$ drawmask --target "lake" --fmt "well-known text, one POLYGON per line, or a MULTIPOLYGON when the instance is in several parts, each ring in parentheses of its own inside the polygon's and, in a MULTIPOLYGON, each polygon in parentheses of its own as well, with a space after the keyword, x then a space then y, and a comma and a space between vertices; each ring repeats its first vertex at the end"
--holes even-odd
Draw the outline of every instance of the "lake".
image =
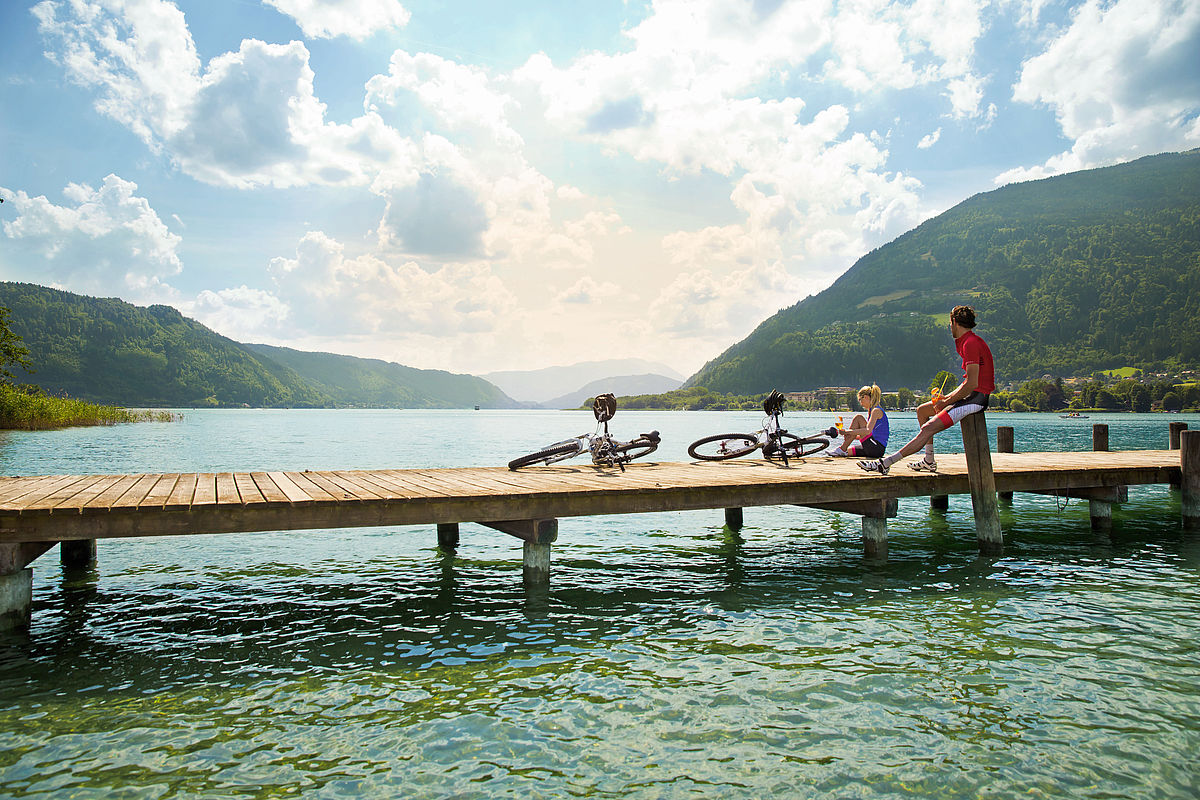
MULTIPOLYGON (((29 633, 0 635, 0 797, 145 798, 189 797, 622 798, 1196 797, 1200 789, 1200 538, 1181 532, 1179 495, 1163 487, 1132 487, 1108 534, 1090 531, 1087 503, 1021 494, 1000 512, 1007 546, 1000 558, 978 555, 969 497, 952 497, 949 511, 932 511, 927 499, 904 499, 889 526, 889 561, 864 561, 859 517, 793 507, 747 508, 742 531, 725 529, 721 510, 564 519, 552 554, 549 590, 524 590, 520 540, 468 523, 456 554, 441 554, 433 528, 408 527, 99 541, 95 569, 64 573, 54 550, 34 562, 34 608, 29 633)), ((587 411, 183 410, 182 421, 47 432, 0 432, 0 474, 352 469, 494 465, 595 426, 587 411)), ((1091 423, 1108 423, 1112 450, 1166 448, 1169 420, 1200 428, 1200 415, 1092 415, 1087 421, 1032 414, 990 414, 988 427, 1014 426, 1017 450, 1091 449, 1091 423)), ((656 459, 686 461, 686 444, 706 434, 758 429, 760 412, 618 412, 609 426, 619 438, 658 428, 664 439, 656 459)), ((785 413, 788 429, 802 435, 831 425, 830 414, 785 413)), ((914 415, 892 413, 893 447, 916 432, 914 415)), ((962 452, 957 429, 937 437, 940 451, 962 452)))

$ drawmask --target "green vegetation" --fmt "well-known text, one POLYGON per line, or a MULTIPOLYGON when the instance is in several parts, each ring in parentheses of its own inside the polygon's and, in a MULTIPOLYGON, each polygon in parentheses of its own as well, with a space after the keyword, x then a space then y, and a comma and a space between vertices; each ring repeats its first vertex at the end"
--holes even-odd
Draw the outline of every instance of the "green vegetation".
POLYGON ((341 407, 354 406, 422 408, 511 407, 517 404, 483 379, 433 370, 417 370, 381 361, 242 344, 222 336, 166 306, 137 307, 119 300, 86 297, 30 284, 0 283, 0 305, 10 307, 12 331, 21 337, 36 368, 36 382, 49 395, 69 395, 102 404, 147 407, 341 407))
POLYGON ((171 413, 145 411, 135 412, 111 406, 100 406, 73 399, 46 396, 39 386, 14 386, 11 382, 14 377, 8 368, 18 366, 29 372, 33 367, 28 351, 19 335, 12 331, 9 323, 10 309, 0 306, 0 429, 37 429, 58 428, 79 425, 110 424, 153 420, 168 421, 175 418, 171 413))
POLYGON ((140 410, 136 411, 108 405, 98 405, 75 399, 48 396, 35 386, 14 386, 7 383, 0 383, 0 429, 15 429, 36 430, 88 425, 110 425, 114 424, 153 421, 164 422, 177 420, 177 415, 164 411, 140 410))
POLYGON ((876 382, 885 389, 923 383, 939 370, 959 367, 947 328, 948 310, 964 302, 977 308, 980 332, 993 348, 999 380, 1027 380, 1047 374, 1071 376, 1124 367, 1150 372, 1178 372, 1200 364, 1200 150, 1145 158, 1127 164, 1009 186, 971 198, 862 258, 828 289, 768 318, 749 336, 706 365, 684 385, 737 394, 876 382))

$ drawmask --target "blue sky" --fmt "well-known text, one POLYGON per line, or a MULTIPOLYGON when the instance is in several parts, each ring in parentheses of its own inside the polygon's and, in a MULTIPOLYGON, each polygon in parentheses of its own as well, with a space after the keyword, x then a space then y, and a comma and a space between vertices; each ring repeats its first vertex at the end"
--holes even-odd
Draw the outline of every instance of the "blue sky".
POLYGON ((860 256, 973 194, 1013 182, 1200 146, 1200 5, 1196 0, 913 0, 661 0, 657 2, 401 2, 397 0, 11 0, 0 5, 0 198, 0 277, 145 304, 167 303, 233 339, 380 358, 419 367, 478 373, 632 356, 655 360, 688 375, 776 311, 826 287, 860 256))

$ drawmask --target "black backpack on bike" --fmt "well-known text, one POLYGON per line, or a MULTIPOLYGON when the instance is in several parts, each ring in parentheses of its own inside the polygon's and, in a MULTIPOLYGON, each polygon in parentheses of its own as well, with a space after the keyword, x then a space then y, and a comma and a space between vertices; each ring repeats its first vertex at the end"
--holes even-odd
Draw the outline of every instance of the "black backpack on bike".
POLYGON ((596 396, 593 403, 592 408, 594 415, 598 422, 606 422, 614 417, 617 406, 615 396, 611 393, 607 393, 596 396))
POLYGON ((763 403, 764 412, 768 415, 775 415, 781 413, 786 400, 784 395, 776 390, 772 390, 767 396, 763 403))

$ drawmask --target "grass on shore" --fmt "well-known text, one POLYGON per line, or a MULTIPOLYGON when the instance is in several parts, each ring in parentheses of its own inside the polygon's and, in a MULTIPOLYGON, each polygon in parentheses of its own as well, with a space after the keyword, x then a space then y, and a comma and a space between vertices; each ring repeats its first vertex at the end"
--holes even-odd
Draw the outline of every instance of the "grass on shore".
POLYGON ((0 429, 41 430, 90 425, 110 425, 122 423, 157 421, 163 422, 177 420, 179 415, 164 411, 142 410, 135 411, 114 406, 98 405, 75 399, 54 397, 43 393, 38 387, 18 386, 0 383, 0 429))

